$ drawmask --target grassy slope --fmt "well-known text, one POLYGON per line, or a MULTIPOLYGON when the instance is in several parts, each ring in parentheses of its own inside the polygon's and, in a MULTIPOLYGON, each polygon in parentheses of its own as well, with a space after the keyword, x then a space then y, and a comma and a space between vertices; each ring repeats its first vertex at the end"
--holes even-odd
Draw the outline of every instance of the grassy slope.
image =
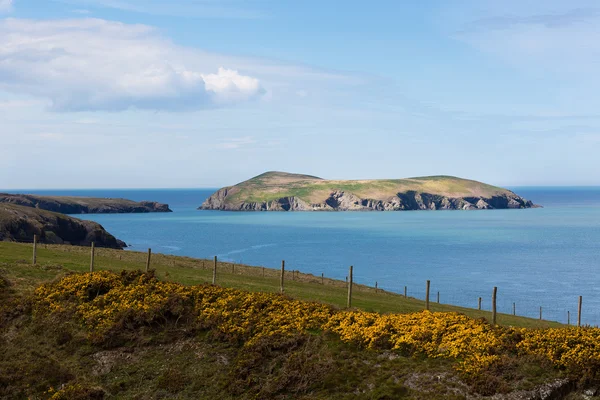
POLYGON ((398 179, 374 180, 325 180, 316 177, 278 172, 268 172, 232 187, 231 194, 226 201, 231 202, 258 202, 275 200, 282 197, 295 196, 311 203, 319 203, 324 201, 333 190, 341 190, 350 192, 362 198, 384 200, 400 193, 411 191, 441 195, 451 197, 466 197, 470 196, 483 197, 511 193, 507 190, 475 181, 448 176, 439 176, 398 179))
MULTIPOLYGON (((89 249, 71 246, 41 245, 38 251, 38 266, 31 266, 31 245, 0 242, 0 398, 49 398, 47 388, 76 383, 79 392, 60 398, 81 399, 95 398, 94 393, 104 393, 106 399, 287 399, 453 399, 478 398, 472 390, 494 393, 503 384, 505 390, 528 390, 557 378, 560 374, 535 360, 520 360, 500 376, 488 375, 482 381, 462 382, 448 360, 400 356, 396 354, 361 349, 328 335, 302 335, 281 341, 274 339, 255 346, 241 348, 200 333, 186 332, 184 327, 170 326, 157 330, 141 330, 130 341, 106 347, 89 343, 79 324, 33 319, 18 309, 19 298, 25 298, 39 283, 53 279, 71 271, 81 272, 89 270, 89 249), (1 277, 9 278, 11 285, 7 288, 1 277)), ((152 259, 158 277, 188 284, 208 282, 212 276, 211 261, 155 254, 152 259)), ((266 269, 264 279, 262 267, 235 266, 220 262, 218 277, 219 285, 244 289, 274 292, 278 290, 278 271, 266 269)), ((290 273, 286 285, 287 294, 297 298, 324 301, 339 306, 345 303, 345 282, 327 280, 321 286, 319 278, 301 274, 293 280, 290 273)), ((423 309, 423 302, 389 293, 375 293, 373 288, 358 286, 355 291, 355 305, 366 310, 408 312, 423 309)), ((96 255, 96 269, 131 270, 145 267, 146 254, 98 248, 96 255)), ((559 324, 501 315, 500 323, 530 327, 555 326, 559 324)), ((433 310, 462 311, 474 317, 489 317, 489 313, 442 305, 432 304, 433 310)), ((584 398, 574 394, 569 399, 584 398)))
MULTIPOLYGON (((4 268, 9 279, 19 282, 23 288, 31 288, 43 281, 52 279, 68 271, 84 272, 89 270, 89 249, 75 246, 43 245, 38 248, 38 267, 31 267, 32 245, 0 242, 0 268, 4 268)), ((292 272, 288 271, 285 284, 286 294, 298 299, 320 301, 340 307, 345 307, 347 292, 345 282, 325 279, 325 284, 321 285, 321 278, 306 274, 296 274, 292 280, 292 272)), ((183 257, 152 254, 152 268, 156 269, 158 277, 186 284, 209 283, 212 279, 212 260, 201 260, 183 257)), ((266 268, 264 278, 262 268, 235 264, 232 269, 232 263, 219 263, 217 280, 219 285, 251 291, 279 292, 279 271, 266 268)), ((369 311, 402 313, 424 310, 424 301, 387 292, 377 291, 373 288, 361 285, 355 285, 353 293, 353 306, 369 311)), ((109 249, 96 249, 95 260, 96 269, 103 269, 115 271, 141 269, 145 266, 146 254, 142 253, 109 249)), ((541 327, 562 326, 558 323, 502 314, 498 314, 498 324, 526 327, 541 327)), ((457 311, 475 318, 483 317, 491 320, 491 312, 440 304, 431 302, 432 311, 457 311)))

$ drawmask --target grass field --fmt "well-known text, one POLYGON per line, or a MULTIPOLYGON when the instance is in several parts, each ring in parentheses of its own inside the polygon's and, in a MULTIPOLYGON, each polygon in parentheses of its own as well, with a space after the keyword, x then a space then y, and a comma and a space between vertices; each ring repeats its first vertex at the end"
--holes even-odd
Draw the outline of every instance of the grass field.
MULTIPOLYGON (((32 245, 0 242, 0 398, 65 399, 353 399, 482 399, 495 394, 494 399, 538 398, 535 393, 559 393, 550 385, 562 381, 566 395, 552 398, 583 399, 582 390, 595 382, 570 378, 565 369, 556 368, 544 357, 506 352, 495 365, 473 375, 465 375, 456 368, 461 359, 438 358, 382 348, 369 348, 346 341, 329 330, 312 330, 284 335, 267 335, 256 341, 241 340, 230 332, 261 326, 275 327, 277 317, 296 322, 298 308, 312 306, 292 299, 318 301, 341 309, 345 306, 347 290, 344 282, 288 271, 286 277, 286 296, 264 296, 256 292, 279 292, 279 270, 219 262, 217 282, 220 286, 248 291, 242 292, 205 285, 188 288, 202 293, 219 292, 222 296, 204 303, 219 319, 265 312, 280 303, 275 314, 246 324, 241 320, 229 325, 228 331, 219 331, 210 319, 197 321, 174 297, 167 297, 169 310, 151 323, 140 319, 161 293, 159 289, 137 284, 122 289, 123 297, 105 297, 95 285, 82 296, 96 295, 82 310, 88 310, 87 317, 116 315, 93 311, 130 302, 143 292, 137 307, 128 305, 103 336, 94 336, 80 314, 69 311, 76 297, 59 295, 62 282, 78 280, 89 286, 89 279, 99 279, 108 274, 78 275, 73 273, 89 271, 90 248, 58 245, 38 245, 37 265, 32 265, 32 245), (39 308, 41 298, 57 300, 61 306, 39 308), (53 282, 41 289, 51 297, 32 292, 43 282, 53 282), (251 303, 242 302, 243 298, 253 298, 251 303)), ((187 285, 211 282, 213 261, 153 254, 151 267, 162 284, 177 290, 176 282, 187 285)), ((355 284, 352 304, 358 309, 388 313, 410 313, 425 309, 423 301, 355 284)), ((95 254, 95 271, 133 271, 145 268, 147 253, 99 248, 95 254)), ((500 314, 497 321, 502 325, 533 328, 562 326, 556 323, 500 314)), ((419 322, 416 326, 424 333, 455 328, 444 320, 448 314, 415 313, 405 315, 409 318, 439 317, 438 323, 419 322)), ((432 311, 456 311, 475 318, 490 318, 489 312, 432 303, 432 311)), ((506 334, 507 343, 497 345, 499 351, 521 337, 523 330, 493 326, 493 332, 506 334)), ((571 328, 566 331, 573 340, 595 334, 595 330, 571 328)), ((451 341, 479 334, 477 327, 458 336, 450 335, 451 341)), ((579 370, 579 376, 595 378, 597 369, 591 364, 589 372, 579 370)), ((594 359, 588 338, 585 356, 594 359)), ((335 312, 346 316, 361 313, 335 312)), ((476 349, 466 346, 467 355, 476 349)), ((531 329, 542 334, 548 330, 531 329)))
POLYGON ((310 203, 321 203, 334 191, 346 191, 362 198, 384 200, 397 194, 412 191, 451 197, 488 197, 511 193, 507 190, 480 182, 448 176, 436 176, 399 179, 365 180, 327 180, 316 177, 278 172, 268 172, 234 186, 226 201, 235 202, 261 202, 270 201, 285 197, 297 197, 310 203))
MULTIPOLYGON (((42 282, 50 280, 69 272, 89 272, 90 256, 90 248, 61 245, 38 245, 37 266, 31 266, 32 252, 32 245, 6 242, 0 242, 0 269, 4 270, 7 277, 20 283, 23 290, 31 289, 42 282)), ((285 294, 297 299, 322 302, 342 308, 346 306, 347 290, 346 282, 325 278, 321 285, 321 277, 287 271, 285 283, 285 294)), ((250 291, 279 292, 280 270, 219 262, 218 266, 217 283, 222 286, 250 291)), ((212 260, 202 260, 185 257, 157 254, 153 254, 151 268, 155 269, 158 277, 188 285, 212 282, 212 260)), ((380 290, 376 292, 374 288, 355 284, 353 288, 353 307, 368 311, 384 313, 404 313, 420 311, 426 307, 424 301, 380 290)), ((95 249, 95 269, 114 271, 144 269, 147 257, 145 253, 99 248, 95 249)), ((524 327, 558 327, 560 323, 502 314, 498 314, 497 319, 498 324, 524 327)), ((451 311, 460 312, 474 318, 483 317, 491 321, 491 312, 430 302, 430 310, 435 311, 451 311)))

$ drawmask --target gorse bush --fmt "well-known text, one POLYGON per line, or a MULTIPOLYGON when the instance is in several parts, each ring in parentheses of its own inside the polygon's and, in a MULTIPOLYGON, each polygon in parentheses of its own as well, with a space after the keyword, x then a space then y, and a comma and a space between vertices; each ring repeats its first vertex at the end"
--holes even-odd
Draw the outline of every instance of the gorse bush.
POLYGON ((140 328, 181 327, 198 331, 208 331, 217 338, 249 347, 258 345, 263 338, 315 333, 323 331, 334 333, 343 341, 369 349, 395 351, 406 356, 416 355, 454 360, 456 368, 467 377, 474 378, 505 365, 508 359, 523 357, 540 357, 576 378, 597 379, 600 374, 600 330, 593 328, 574 328, 532 329, 492 326, 483 319, 473 319, 459 313, 433 313, 426 311, 409 314, 382 314, 357 311, 340 311, 323 304, 294 300, 278 294, 252 293, 209 285, 187 286, 169 282, 161 282, 150 273, 133 272, 117 274, 104 271, 94 273, 71 275, 58 281, 41 286, 34 292, 34 315, 51 315, 72 318, 82 324, 92 341, 101 343, 140 328))

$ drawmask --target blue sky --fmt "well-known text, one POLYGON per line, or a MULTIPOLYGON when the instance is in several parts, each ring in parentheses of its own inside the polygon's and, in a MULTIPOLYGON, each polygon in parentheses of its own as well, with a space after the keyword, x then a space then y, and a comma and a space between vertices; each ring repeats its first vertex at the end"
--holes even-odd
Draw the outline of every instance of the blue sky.
POLYGON ((0 0, 0 188, 78 188, 215 187, 235 183, 268 170, 299 172, 335 179, 390 178, 443 174, 460 176, 500 185, 600 185, 600 96, 600 9, 595 1, 401 1, 170 0, 0 0))

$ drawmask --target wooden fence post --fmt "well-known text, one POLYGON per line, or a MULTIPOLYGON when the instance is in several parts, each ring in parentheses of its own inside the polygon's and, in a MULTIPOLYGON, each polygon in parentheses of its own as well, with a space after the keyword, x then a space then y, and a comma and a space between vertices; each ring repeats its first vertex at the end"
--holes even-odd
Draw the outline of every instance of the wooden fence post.
POLYGON ((430 280, 427 280, 426 285, 426 310, 429 310, 429 304, 430 286, 430 280))
POLYGON ((480 296, 478 299, 478 310, 481 310, 482 300, 482 299, 480 296))
POLYGON ((579 296, 578 311, 578 327, 582 326, 581 325, 581 321, 582 303, 582 296, 579 296))
POLYGON ((349 269, 349 276, 348 287, 348 291, 347 308, 351 308, 352 304, 352 297, 353 277, 353 266, 350 266, 349 269))
POLYGON ((517 303, 513 302, 513 316, 516 316, 516 304, 517 303))
POLYGON ((321 276, 321 284, 324 285, 324 273, 322 273, 321 276))
POLYGON ((379 292, 378 291, 378 283, 376 280, 375 285, 375 293, 379 292))
POLYGON ((542 318, 542 306, 540 306, 539 311, 539 319, 541 322, 542 318))
POLYGON ((284 292, 284 282, 285 266, 285 262, 286 261, 282 260, 281 267, 280 287, 280 293, 283 294, 284 292))
POLYGON ((33 257, 32 264, 35 266, 37 262, 37 235, 34 235, 33 240, 33 257))
POLYGON ((148 272, 150 268, 151 258, 151 248, 149 248, 148 251, 146 266, 145 272, 147 273, 148 272))
POLYGON ((213 271, 212 284, 215 285, 216 285, 217 271, 217 265, 218 261, 217 256, 214 256, 213 271))
POLYGON ((93 242, 91 242, 91 250, 90 267, 90 272, 93 272, 94 270, 94 265, 95 247, 95 243, 93 242))
POLYGON ((440 293, 438 290, 437 295, 437 302, 439 305, 440 301, 440 293))
POLYGON ((407 298, 407 286, 404 286, 404 297, 407 298))
POLYGON ((492 302, 492 317, 493 325, 496 325, 497 317, 496 307, 497 287, 494 287, 493 291, 492 302))
POLYGON ((570 323, 570 311, 567 311, 567 324, 569 327, 570 323))

